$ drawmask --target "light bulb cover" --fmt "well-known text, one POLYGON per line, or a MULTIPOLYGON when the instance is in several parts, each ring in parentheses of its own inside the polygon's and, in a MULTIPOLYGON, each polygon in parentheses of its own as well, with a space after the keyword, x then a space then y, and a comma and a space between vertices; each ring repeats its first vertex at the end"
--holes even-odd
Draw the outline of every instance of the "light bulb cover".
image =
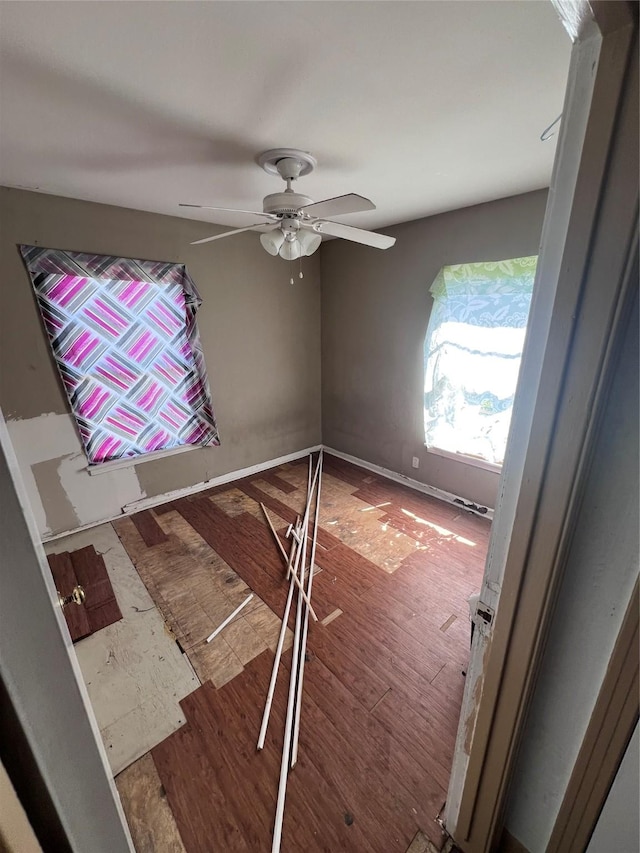
POLYGON ((319 247, 322 241, 322 235, 319 234, 311 230, 302 230, 302 228, 298 234, 298 239, 301 245, 302 256, 311 256, 319 247))
POLYGON ((301 245, 297 238, 293 240, 288 240, 284 241, 279 251, 280 256, 286 260, 297 260, 301 255, 301 245))
POLYGON ((279 228, 263 234, 260 237, 260 241, 264 249, 273 256, 277 256, 281 247, 284 242, 284 235, 279 228))

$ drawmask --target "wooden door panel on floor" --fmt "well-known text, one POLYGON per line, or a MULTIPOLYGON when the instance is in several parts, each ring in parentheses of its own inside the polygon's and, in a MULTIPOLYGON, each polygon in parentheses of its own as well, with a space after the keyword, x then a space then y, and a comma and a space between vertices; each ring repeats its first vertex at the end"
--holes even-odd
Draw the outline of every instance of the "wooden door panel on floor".
POLYGON ((94 546, 88 546, 70 553, 51 554, 47 558, 59 593, 64 597, 70 596, 76 587, 81 586, 85 596, 83 604, 71 602, 66 605, 63 611, 73 643, 123 618, 113 590, 102 556, 96 552, 94 546))
POLYGON ((86 612, 91 634, 122 619, 122 615, 111 584, 104 561, 101 555, 97 554, 93 545, 71 552, 71 560, 78 582, 82 585, 85 592, 84 608, 86 612))
MULTIPOLYGON (((71 596, 78 583, 69 553, 65 553, 48 555, 47 559, 59 594, 63 597, 71 596)), ((91 633, 86 611, 83 606, 70 603, 64 607, 63 612, 73 643, 91 633)))

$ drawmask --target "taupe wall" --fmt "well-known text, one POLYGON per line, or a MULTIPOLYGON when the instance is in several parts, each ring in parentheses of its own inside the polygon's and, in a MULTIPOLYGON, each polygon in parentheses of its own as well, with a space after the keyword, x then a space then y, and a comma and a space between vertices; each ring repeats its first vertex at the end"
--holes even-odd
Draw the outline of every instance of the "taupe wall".
POLYGON ((384 253, 340 240, 329 241, 321 249, 322 303, 322 419, 323 441, 326 445, 487 506, 494 507, 499 475, 427 452, 424 446, 423 421, 423 344, 432 303, 429 288, 442 265, 526 256, 537 254, 548 191, 542 190, 383 229, 398 238, 395 246, 384 253), (419 458, 419 470, 411 468, 414 455, 419 458))
POLYGON ((288 264, 265 253, 255 234, 242 235, 207 246, 191 247, 189 242, 222 230, 205 223, 6 188, 0 188, 0 403, 23 471, 41 533, 57 532, 113 515, 132 498, 157 495, 309 447, 320 442, 320 288, 318 255, 305 261, 305 279, 290 286, 288 264), (65 399, 42 328, 28 277, 15 245, 20 243, 123 256, 185 262, 204 300, 198 321, 222 443, 221 447, 196 450, 122 471, 89 477, 65 399))
POLYGON ((305 261, 305 279, 291 287, 287 264, 264 253, 255 234, 242 235, 209 246, 191 247, 190 242, 217 231, 210 224, 0 187, 0 407, 5 415, 41 534, 46 536, 117 515, 125 504, 191 485, 312 446, 319 442, 485 505, 493 507, 499 475, 425 452, 422 430, 422 348, 431 306, 429 287, 441 266, 448 263, 506 258, 537 253, 547 193, 544 190, 389 228, 399 239, 395 247, 383 253, 339 240, 325 243, 318 254, 305 261), (204 299, 198 319, 223 446, 198 450, 90 477, 70 412, 46 342, 28 277, 17 250, 17 243, 33 243, 49 247, 186 263, 204 299), (418 471, 410 466, 413 455, 421 460, 418 471), (322 396, 321 392, 321 311, 322 315, 322 396))

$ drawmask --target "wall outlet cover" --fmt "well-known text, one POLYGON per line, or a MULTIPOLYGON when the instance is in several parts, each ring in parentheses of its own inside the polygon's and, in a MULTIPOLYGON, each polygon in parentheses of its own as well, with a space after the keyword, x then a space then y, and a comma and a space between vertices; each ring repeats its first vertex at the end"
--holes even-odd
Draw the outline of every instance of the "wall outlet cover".
POLYGON ((419 467, 419 458, 414 456, 412 459, 412 466, 414 469, 418 469, 419 467))

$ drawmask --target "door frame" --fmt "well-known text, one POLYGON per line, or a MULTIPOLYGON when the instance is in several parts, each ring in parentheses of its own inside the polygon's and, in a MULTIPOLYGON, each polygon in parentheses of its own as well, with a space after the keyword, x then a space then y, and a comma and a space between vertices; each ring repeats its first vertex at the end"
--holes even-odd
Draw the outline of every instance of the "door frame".
POLYGON ((0 411, 0 643, 0 694, 3 724, 0 733, 0 755, 43 850, 103 853, 133 853, 134 848, 98 727, 54 585, 4 419, 0 411))
POLYGON ((490 621, 480 624, 475 632, 464 695, 445 814, 446 829, 465 853, 487 853, 495 847, 501 834, 506 794, 533 690, 589 464, 592 441, 608 389, 610 372, 624 328, 625 311, 634 287, 633 258, 638 216, 638 184, 629 170, 637 166, 637 74, 633 74, 637 28, 635 4, 621 0, 595 2, 552 0, 574 43, 560 133, 544 224, 527 336, 480 601, 490 621))
POLYGON ((550 838, 546 853, 583 853, 587 848, 598 819, 637 725, 639 713, 639 701, 640 635, 639 631, 640 603, 638 581, 637 580, 603 681, 586 731, 557 817, 550 838))

